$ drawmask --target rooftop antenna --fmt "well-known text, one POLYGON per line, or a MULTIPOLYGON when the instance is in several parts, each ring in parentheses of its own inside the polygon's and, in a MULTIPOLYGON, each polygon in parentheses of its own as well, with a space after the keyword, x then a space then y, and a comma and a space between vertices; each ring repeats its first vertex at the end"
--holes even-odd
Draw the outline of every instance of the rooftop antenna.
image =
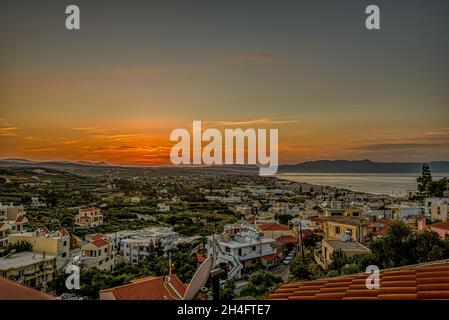
POLYGON ((172 263, 171 258, 171 254, 169 251, 169 273, 170 277, 172 273, 172 263))

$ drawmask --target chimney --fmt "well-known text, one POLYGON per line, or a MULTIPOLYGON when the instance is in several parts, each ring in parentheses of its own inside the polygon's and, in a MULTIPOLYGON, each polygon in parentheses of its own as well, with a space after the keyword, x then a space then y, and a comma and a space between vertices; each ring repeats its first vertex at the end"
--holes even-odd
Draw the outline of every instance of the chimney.
POLYGON ((417 219, 418 225, 418 231, 424 231, 426 228, 426 218, 423 216, 422 216, 417 219))

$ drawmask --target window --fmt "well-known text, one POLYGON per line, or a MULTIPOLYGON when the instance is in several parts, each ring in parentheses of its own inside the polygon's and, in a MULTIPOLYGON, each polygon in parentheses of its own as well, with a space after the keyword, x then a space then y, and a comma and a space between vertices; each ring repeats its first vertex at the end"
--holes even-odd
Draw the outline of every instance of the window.
POLYGON ((335 232, 336 234, 340 234, 340 227, 338 226, 335 227, 335 232))
POLYGON ((63 252, 62 255, 63 258, 66 257, 67 253, 66 255, 66 252, 63 252))
POLYGON ((256 251, 256 246, 252 246, 252 251, 256 251))
POLYGON ((238 250, 238 255, 241 256, 242 254, 242 250, 240 247, 238 250))
POLYGON ((226 246, 225 251, 229 253, 230 252, 230 248, 228 246, 227 248, 226 246))

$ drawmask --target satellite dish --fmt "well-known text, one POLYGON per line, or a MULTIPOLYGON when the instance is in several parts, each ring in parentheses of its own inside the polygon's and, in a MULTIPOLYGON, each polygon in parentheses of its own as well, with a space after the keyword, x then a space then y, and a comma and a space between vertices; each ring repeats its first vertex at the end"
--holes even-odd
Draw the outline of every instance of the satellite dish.
POLYGON ((196 296, 197 292, 201 290, 205 284, 209 276, 210 271, 212 266, 212 261, 211 257, 208 257, 200 266, 195 273, 190 283, 189 284, 184 296, 184 300, 191 300, 196 296))

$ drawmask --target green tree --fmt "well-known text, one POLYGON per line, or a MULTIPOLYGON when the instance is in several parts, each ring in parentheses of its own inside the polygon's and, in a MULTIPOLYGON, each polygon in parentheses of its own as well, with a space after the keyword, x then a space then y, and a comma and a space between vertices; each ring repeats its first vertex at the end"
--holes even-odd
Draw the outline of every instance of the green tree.
POLYGON ((427 187, 428 195, 434 197, 441 197, 443 196, 443 192, 448 189, 449 183, 449 179, 447 178, 443 178, 436 181, 432 181, 428 183, 427 187))
POLYGON ((61 226, 66 227, 72 227, 74 225, 73 220, 73 216, 69 214, 67 214, 61 217, 60 222, 61 226))
POLYGON ((428 164, 423 164, 422 167, 422 171, 421 176, 417 178, 418 186, 418 191, 421 193, 425 193, 427 192, 427 188, 429 183, 432 182, 432 178, 430 168, 428 164))
POLYGON ((19 242, 12 244, 11 243, 7 245, 5 249, 4 248, 2 252, 0 252, 0 256, 4 256, 12 252, 16 253, 23 252, 27 251, 32 252, 33 248, 32 244, 30 242, 26 241, 19 241, 19 242))
POLYGON ((20 202, 22 203, 20 204, 27 205, 31 204, 31 200, 32 200, 30 195, 23 195, 21 198, 20 202))
POLYGON ((303 243, 306 248, 314 247, 316 244, 318 242, 322 240, 323 236, 316 233, 312 231, 307 230, 303 232, 303 235, 302 239, 303 243))
POLYGON ((280 223, 286 225, 288 225, 289 220, 293 217, 292 216, 287 214, 278 214, 277 216, 276 214, 276 218, 279 222, 280 223))
POLYGON ((304 258, 300 254, 293 260, 289 266, 290 272, 294 279, 299 280, 311 280, 320 278, 324 276, 324 271, 314 260, 313 254, 309 251, 304 258))
POLYGON ((277 285, 282 282, 282 278, 271 273, 267 271, 257 271, 251 275, 248 285, 243 288, 240 295, 242 296, 251 296, 257 298, 263 298, 266 294, 272 290, 274 290, 277 285))
POLYGON ((220 295, 220 299, 223 300, 231 300, 235 298, 235 290, 236 288, 235 281, 234 279, 230 279, 226 281, 221 290, 220 295))

